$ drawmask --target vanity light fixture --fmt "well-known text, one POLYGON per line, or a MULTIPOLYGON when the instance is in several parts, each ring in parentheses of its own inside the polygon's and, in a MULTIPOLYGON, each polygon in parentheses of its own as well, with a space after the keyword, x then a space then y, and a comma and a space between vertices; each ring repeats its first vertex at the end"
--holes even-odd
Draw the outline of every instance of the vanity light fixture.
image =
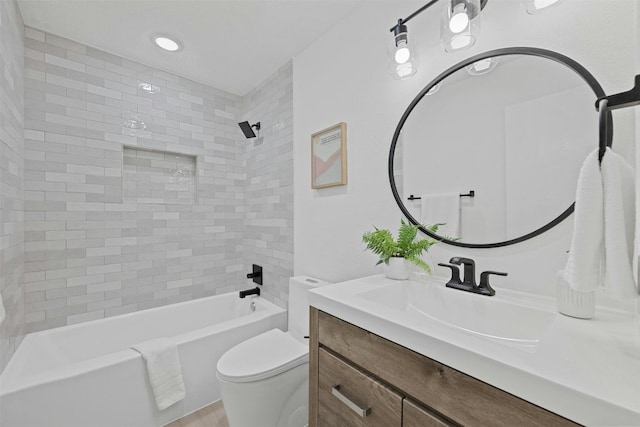
POLYGON ((171 52, 176 52, 182 50, 182 44, 178 40, 173 37, 167 35, 161 34, 157 34, 152 37, 153 42, 159 47, 164 50, 171 52))
MULTIPOLYGON (((441 42, 447 53, 471 47, 477 39, 480 28, 480 12, 489 0, 446 0, 441 22, 441 42)), ((389 50, 389 61, 390 71, 394 77, 399 80, 408 78, 416 74, 418 65, 418 57, 413 39, 409 37, 406 23, 416 16, 441 0, 432 0, 407 17, 399 20, 390 30, 394 34, 393 43, 389 50)))
MULTIPOLYGON (((455 52, 469 48, 475 44, 480 32, 480 15, 489 0, 444 0, 445 5, 442 11, 440 29, 440 41, 446 52, 455 52)), ((431 0, 411 14, 404 18, 400 18, 390 30, 393 34, 393 43, 388 50, 389 58, 389 69, 394 78, 399 80, 408 78, 416 74, 419 61, 413 38, 408 36, 407 22, 426 10, 441 0, 431 0)), ((523 0, 526 4, 526 9, 529 14, 535 14, 561 2, 563 0, 523 0)), ((478 75, 492 70, 495 64, 485 72, 479 63, 474 70, 468 70, 471 74, 478 75)))
POLYGON ((418 62, 416 53, 417 51, 414 41, 408 37, 407 26, 402 23, 399 19, 397 24, 392 30, 394 33, 393 43, 389 49, 389 64, 390 70, 395 79, 401 80, 413 76, 417 72, 418 62))

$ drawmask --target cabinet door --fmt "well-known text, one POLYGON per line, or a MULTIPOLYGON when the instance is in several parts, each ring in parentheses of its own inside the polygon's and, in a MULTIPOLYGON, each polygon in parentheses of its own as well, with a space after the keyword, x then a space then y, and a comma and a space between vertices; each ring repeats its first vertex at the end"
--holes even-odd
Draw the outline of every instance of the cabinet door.
POLYGON ((402 397, 381 383, 323 349, 319 349, 319 384, 318 427, 388 427, 401 426, 402 408, 402 397))
POLYGON ((455 424, 450 423, 433 414, 409 400, 405 398, 403 402, 403 427, 453 427, 455 424))

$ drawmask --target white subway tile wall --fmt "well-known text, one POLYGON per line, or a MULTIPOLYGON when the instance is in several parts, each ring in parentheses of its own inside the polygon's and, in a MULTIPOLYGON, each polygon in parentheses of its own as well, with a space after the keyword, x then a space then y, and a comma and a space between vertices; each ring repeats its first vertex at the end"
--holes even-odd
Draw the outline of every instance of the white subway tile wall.
MULTIPOLYGON (((242 208, 245 232, 243 236, 243 250, 248 263, 255 263, 263 266, 265 279, 271 286, 266 286, 262 295, 286 308, 288 292, 288 279, 293 273, 293 95, 293 70, 292 63, 288 62, 266 81, 244 96, 243 120, 248 120, 252 123, 261 121, 260 138, 244 139, 246 168, 241 178, 246 180, 246 201, 242 208)), ((303 168, 310 165, 298 165, 303 168)))
POLYGON ((0 291, 6 316, 0 325, 0 373, 4 369, 24 335, 23 258, 24 252, 23 194, 24 166, 25 156, 31 155, 24 150, 24 59, 23 55, 24 39, 24 26, 15 0, 0 1, 0 291))
POLYGON ((46 33, 27 27, 25 45, 25 206, 24 283, 26 331, 35 331, 115 315, 248 287, 245 275, 253 262, 265 264, 265 296, 284 306, 287 280, 292 273, 293 232, 292 195, 292 64, 288 64, 244 98, 46 33), (246 116, 260 115, 265 127, 263 145, 255 147, 246 143, 236 123, 246 116))
MULTIPOLYGON (((192 156, 160 151, 150 151, 124 147, 123 172, 123 202, 128 203, 145 203, 190 204, 196 203, 196 157, 192 156)), ((178 213, 174 213, 171 219, 178 219, 178 213)))

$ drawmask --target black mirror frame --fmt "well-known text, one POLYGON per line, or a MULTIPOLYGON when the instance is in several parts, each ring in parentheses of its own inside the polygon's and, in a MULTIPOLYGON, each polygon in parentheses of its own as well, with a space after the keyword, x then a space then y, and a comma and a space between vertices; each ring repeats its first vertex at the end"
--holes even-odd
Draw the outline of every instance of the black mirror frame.
MULTIPOLYGON (((439 75, 426 86, 413 100, 403 114, 395 130, 391 144, 388 161, 388 172, 392 193, 400 209, 409 222, 418 226, 423 233, 446 244, 454 246, 470 248, 494 248, 511 245, 525 241, 541 234, 557 225, 573 213, 575 202, 556 218, 547 224, 525 235, 509 240, 493 243, 467 243, 449 240, 431 232, 421 225, 410 213, 404 205, 396 187, 394 175, 394 165, 395 151, 400 133, 408 117, 416 106, 431 89, 451 74, 477 61, 492 57, 517 54, 543 57, 557 62, 569 68, 578 74, 590 87, 594 91, 595 99, 606 96, 605 92, 597 80, 589 71, 576 61, 559 53, 544 49, 529 47, 509 47, 488 51, 471 57, 451 67, 439 75)), ((612 147, 613 131, 613 120, 610 110, 607 114, 607 146, 612 147)))

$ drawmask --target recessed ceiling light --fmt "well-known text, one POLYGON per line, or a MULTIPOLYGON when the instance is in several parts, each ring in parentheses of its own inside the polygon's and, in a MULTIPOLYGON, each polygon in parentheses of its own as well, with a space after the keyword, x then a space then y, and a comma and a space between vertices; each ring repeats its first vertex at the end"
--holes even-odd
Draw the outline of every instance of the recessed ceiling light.
POLYGON ((174 38, 170 36, 164 35, 154 35, 153 38, 154 43, 159 47, 167 51, 174 52, 178 51, 182 49, 181 43, 174 38))

